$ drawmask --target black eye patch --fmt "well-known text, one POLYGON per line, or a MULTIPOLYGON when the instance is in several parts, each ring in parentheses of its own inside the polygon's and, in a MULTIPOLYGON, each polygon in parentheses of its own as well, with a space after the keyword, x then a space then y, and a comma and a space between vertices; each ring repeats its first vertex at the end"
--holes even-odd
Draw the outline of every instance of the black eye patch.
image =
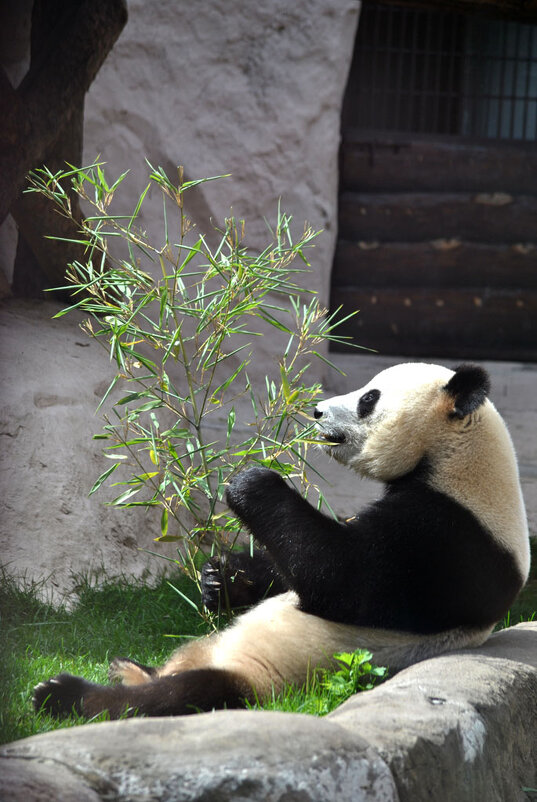
POLYGON ((381 394, 379 390, 374 389, 367 392, 359 399, 357 412, 360 418, 366 417, 372 413, 381 394))

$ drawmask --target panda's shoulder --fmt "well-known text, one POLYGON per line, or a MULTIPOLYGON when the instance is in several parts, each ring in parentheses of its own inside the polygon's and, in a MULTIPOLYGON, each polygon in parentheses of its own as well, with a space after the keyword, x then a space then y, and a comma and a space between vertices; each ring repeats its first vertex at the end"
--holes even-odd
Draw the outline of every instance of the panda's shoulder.
POLYGON ((434 539, 438 547, 445 537, 451 549, 455 547, 458 539, 464 542, 470 538, 480 542, 488 542, 492 539, 486 527, 472 512, 448 494, 430 486, 422 474, 398 479, 387 484, 382 497, 365 508, 356 519, 356 525, 373 536, 381 530, 408 545, 414 540, 422 549, 428 541, 434 539))

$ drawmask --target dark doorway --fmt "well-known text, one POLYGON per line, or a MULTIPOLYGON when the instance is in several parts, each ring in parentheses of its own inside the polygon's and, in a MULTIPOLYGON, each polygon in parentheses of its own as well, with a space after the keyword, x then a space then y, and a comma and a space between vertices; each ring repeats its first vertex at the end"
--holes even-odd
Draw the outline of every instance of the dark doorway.
POLYGON ((393 355, 537 360, 537 26, 529 23, 442 11, 364 2, 343 111, 339 220, 339 237, 332 278, 332 310, 342 305, 344 314, 357 308, 361 312, 341 330, 360 344, 393 355))

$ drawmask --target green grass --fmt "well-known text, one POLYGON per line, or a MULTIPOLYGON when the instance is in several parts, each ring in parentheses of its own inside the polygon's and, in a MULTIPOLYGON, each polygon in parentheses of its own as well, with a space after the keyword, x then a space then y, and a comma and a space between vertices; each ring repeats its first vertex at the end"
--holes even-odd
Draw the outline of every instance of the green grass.
MULTIPOLYGON (((0 743, 83 722, 75 717, 59 722, 46 715, 35 715, 31 705, 33 687, 40 681, 63 671, 80 675, 94 682, 107 682, 108 663, 116 656, 129 656, 142 663, 153 665, 163 663, 174 648, 182 643, 185 636, 199 636, 207 632, 207 626, 193 608, 163 578, 154 588, 112 577, 96 586, 86 579, 79 580, 77 592, 78 601, 72 608, 58 607, 40 600, 43 587, 30 583, 17 583, 5 573, 0 574, 0 743)), ((304 689, 287 688, 282 694, 263 704, 264 709, 324 715, 357 690, 380 680, 383 673, 369 670, 367 656, 362 655, 332 674, 315 672, 304 689)), ((537 578, 532 578, 500 627, 537 617, 537 578)), ((186 595, 196 599, 191 583, 181 576, 169 580, 186 595)))
POLYGON ((537 578, 530 579, 526 586, 502 622, 497 626, 497 630, 506 628, 525 621, 532 621, 537 620, 537 578))
MULTIPOLYGON (((58 722, 46 715, 36 716, 31 705, 33 687, 40 681, 63 671, 80 675, 94 682, 107 682, 108 663, 116 656, 129 656, 144 664, 162 664, 183 639, 174 636, 198 636, 207 632, 207 627, 193 608, 163 579, 154 587, 130 583, 120 578, 109 579, 98 587, 83 579, 78 584, 78 602, 71 610, 38 600, 43 587, 30 583, 18 584, 3 572, 0 579, 0 743, 73 724, 75 719, 58 722)), ((170 580, 186 594, 192 594, 192 585, 182 577, 170 580)))

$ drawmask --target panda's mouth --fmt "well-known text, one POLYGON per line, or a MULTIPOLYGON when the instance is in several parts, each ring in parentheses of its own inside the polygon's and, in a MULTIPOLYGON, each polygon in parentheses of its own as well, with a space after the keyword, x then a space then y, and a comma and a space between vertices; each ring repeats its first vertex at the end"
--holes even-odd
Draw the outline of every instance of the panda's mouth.
POLYGON ((330 430, 319 430, 319 439, 323 441, 323 445, 328 447, 342 445, 346 440, 346 436, 342 431, 330 430))

